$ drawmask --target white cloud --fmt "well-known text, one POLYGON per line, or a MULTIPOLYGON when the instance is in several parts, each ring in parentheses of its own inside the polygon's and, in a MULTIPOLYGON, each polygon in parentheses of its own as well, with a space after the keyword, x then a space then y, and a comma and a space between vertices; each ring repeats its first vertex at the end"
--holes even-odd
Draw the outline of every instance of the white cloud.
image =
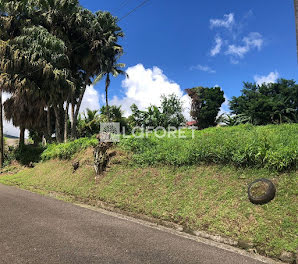
POLYGON ((232 55, 237 57, 237 56, 241 58, 243 58, 243 57, 249 50, 250 49, 249 46, 242 46, 230 45, 229 44, 228 49, 226 52, 227 55, 232 55))
POLYGON ((217 27, 223 27, 229 29, 231 29, 233 26, 235 22, 234 15, 235 14, 231 13, 229 14, 225 14, 223 19, 210 19, 210 27, 211 29, 217 27))
POLYGON ((262 46, 264 41, 262 36, 260 33, 256 32, 252 32, 247 36, 242 39, 243 45, 238 45, 238 46, 233 44, 228 46, 228 49, 225 54, 240 58, 243 58, 245 54, 246 54, 251 50, 255 48, 259 50, 260 50, 262 46))
POLYGON ((80 111, 81 113, 85 111, 88 108, 92 110, 99 110, 100 107, 99 102, 99 96, 98 92, 94 89, 93 85, 89 86, 87 86, 82 102, 80 109, 80 111))
POLYGON ((221 38, 218 36, 216 37, 215 38, 215 46, 211 49, 210 54, 212 56, 214 56, 218 54, 219 53, 220 53, 223 42, 221 38))
POLYGON ((198 64, 199 65, 193 66, 189 69, 194 70, 198 70, 210 73, 216 73, 216 71, 211 68, 211 67, 198 64))
POLYGON ((124 112, 125 116, 131 115, 130 105, 135 104, 140 108, 138 109, 144 110, 151 105, 155 105, 160 106, 160 99, 161 95, 166 95, 175 94, 182 99, 184 106, 184 113, 186 118, 190 119, 189 113, 190 107, 190 100, 188 96, 184 94, 180 87, 180 85, 168 79, 161 69, 155 66, 151 69, 145 69, 141 63, 136 65, 128 68, 126 72, 128 73, 129 77, 122 81, 122 86, 124 89, 125 96, 121 99, 116 96, 111 100, 111 105, 121 105, 124 112))
POLYGON ((245 55, 253 50, 257 50, 260 51, 263 46, 264 42, 263 36, 258 32, 251 32, 247 35, 241 36, 241 32, 243 32, 243 29, 246 24, 244 24, 248 17, 252 15, 251 11, 244 15, 242 20, 238 22, 235 18, 234 13, 225 14, 223 19, 210 19, 210 29, 216 28, 217 30, 215 40, 215 45, 211 48, 210 53, 211 56, 214 56, 220 53, 224 48, 224 54, 229 57, 231 64, 238 64, 240 59, 244 58, 245 55))
POLYGON ((230 101, 228 97, 224 94, 225 101, 222 105, 220 109, 220 113, 219 111, 218 116, 222 115, 223 114, 229 114, 230 112, 229 105, 229 101, 230 101))
POLYGON ((246 46, 253 48, 257 48, 259 51, 262 47, 264 42, 263 38, 261 34, 257 32, 250 32, 248 36, 243 38, 243 42, 247 45, 246 46))
POLYGON ((257 85, 262 85, 264 83, 266 84, 271 83, 275 83, 279 77, 279 74, 276 70, 275 72, 271 72, 266 76, 255 75, 254 78, 255 81, 257 85))

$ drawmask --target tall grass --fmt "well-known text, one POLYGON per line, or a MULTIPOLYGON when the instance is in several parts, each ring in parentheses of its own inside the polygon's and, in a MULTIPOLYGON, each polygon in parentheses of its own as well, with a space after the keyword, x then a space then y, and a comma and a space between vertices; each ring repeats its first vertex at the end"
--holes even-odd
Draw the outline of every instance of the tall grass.
POLYGON ((167 164, 180 166, 183 165, 192 165, 201 162, 224 164, 232 164, 236 166, 249 167, 264 167, 272 170, 281 171, 293 169, 297 169, 298 149, 298 124, 286 124, 282 125, 275 125, 261 126, 243 125, 232 127, 216 127, 194 132, 194 139, 190 130, 184 130, 186 138, 175 138, 176 134, 168 134, 163 138, 158 138, 153 134, 149 134, 148 138, 140 138, 132 137, 121 140, 120 146, 124 149, 132 152, 134 161, 139 164, 167 164))
POLYGON ((69 159, 76 153, 90 146, 94 146, 96 145, 98 141, 95 137, 90 137, 92 138, 82 138, 72 141, 66 143, 56 144, 50 144, 42 154, 41 156, 42 160, 47 160, 56 158, 61 159, 69 159))

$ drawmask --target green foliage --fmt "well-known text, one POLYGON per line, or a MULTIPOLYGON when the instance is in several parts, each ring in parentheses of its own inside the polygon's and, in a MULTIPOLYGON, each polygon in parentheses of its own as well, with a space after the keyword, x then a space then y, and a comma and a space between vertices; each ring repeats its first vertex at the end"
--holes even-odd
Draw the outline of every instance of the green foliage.
POLYGON ((183 109, 181 100, 177 95, 173 94, 172 94, 168 96, 169 97, 163 96, 161 98, 161 106, 163 117, 163 124, 162 126, 166 128, 172 126, 170 127, 175 127, 177 128, 186 121, 182 113, 183 109))
POLYGON ((119 122, 120 124, 120 128, 121 132, 125 131, 126 134, 129 134, 131 131, 131 127, 129 126, 127 118, 123 116, 123 113, 121 109, 121 106, 117 106, 113 105, 112 106, 108 106, 109 111, 107 111, 107 107, 106 106, 102 106, 100 110, 100 121, 103 122, 108 122, 108 120, 111 122, 119 122), (109 119, 108 116, 108 112, 109 114, 109 119))
POLYGON ((5 104, 5 114, 8 120, 12 120, 14 125, 42 132, 48 138, 52 136, 51 125, 46 123, 53 121, 46 117, 46 109, 53 109, 55 114, 54 118, 56 139, 60 143, 62 139, 64 118, 69 110, 65 107, 71 103, 73 115, 71 119, 72 124, 71 137, 76 139, 76 123, 82 99, 87 86, 91 84, 93 79, 98 76, 111 74, 115 76, 124 73, 121 69, 124 65, 116 63, 119 58, 123 53, 122 47, 118 44, 118 40, 124 35, 118 24, 118 18, 113 16, 108 12, 99 11, 94 13, 82 7, 77 0, 29 1, 12 1, 0 0, 0 57, 1 85, 2 90, 9 92, 13 95, 5 104))
MULTIPOLYGON (((109 111, 109 113, 110 117, 109 117, 111 122, 121 122, 121 121, 123 117, 123 113, 121 109, 121 106, 117 106, 113 105, 108 107, 109 111)), ((100 110, 101 117, 100 118, 102 122, 108 122, 108 113, 107 108, 106 106, 102 106, 100 110)))
POLYGON ((186 89, 186 91, 192 100, 192 106, 191 115, 193 119, 197 121, 197 126, 201 129, 207 128, 216 125, 216 119, 220 110, 221 105, 225 102, 224 93, 220 87, 206 88, 208 87, 197 87, 190 89, 186 89))
POLYGON ((23 165, 27 165, 31 162, 36 163, 40 161, 41 159, 41 154, 43 153, 44 149, 44 147, 40 146, 29 145, 25 145, 23 146, 18 148, 14 151, 14 155, 15 159, 23 165))
POLYGON ((81 115, 80 115, 78 119, 78 123, 77 128, 79 137, 89 137, 99 133, 100 129, 100 117, 97 110, 90 110, 88 107, 85 112, 81 115))
POLYGON ((174 94, 167 96, 161 96, 161 108, 153 105, 149 106, 146 111, 142 111, 138 109, 138 108, 134 103, 131 107, 132 115, 128 118, 130 123, 132 127, 151 127, 155 128, 160 126, 166 128, 170 127, 170 126, 178 128, 180 126, 186 121, 182 113, 182 102, 180 98, 174 94))
POLYGON ((210 128, 199 131, 194 131, 194 139, 192 139, 192 131, 188 130, 183 130, 179 133, 184 133, 187 138, 177 138, 179 132, 173 133, 169 133, 163 138, 158 138, 153 134, 149 134, 147 138, 137 138, 132 136, 129 138, 121 140, 120 145, 125 149, 133 152, 134 161, 140 164, 167 164, 179 166, 184 165, 191 165, 203 162, 222 164, 232 164, 236 166, 266 168, 273 170, 280 171, 291 169, 297 169, 298 165, 298 125, 294 124, 279 125, 261 126, 257 127, 250 125, 242 125, 230 127, 222 127, 210 128))
POLYGON ((67 201, 90 203, 93 206, 95 201, 102 201, 128 212, 150 216, 155 218, 180 224, 187 230, 201 230, 209 233, 221 235, 236 240, 251 242, 253 247, 258 251, 269 256, 279 256, 282 251, 296 252, 298 243, 297 236, 297 209, 298 172, 277 173, 265 169, 237 168, 230 166, 213 165, 187 166, 176 167, 172 166, 147 166, 143 168, 128 165, 126 158, 116 155, 111 167, 100 181, 94 182, 94 168, 88 164, 92 163, 93 157, 83 151, 74 159, 79 160, 81 164, 77 171, 73 173, 72 160, 59 162, 52 160, 36 164, 35 168, 18 171, 13 166, 5 169, 11 173, 3 172, 0 178, 1 183, 13 185, 33 191, 56 196, 67 201), (249 202, 247 195, 247 185, 257 178, 271 178, 277 187, 278 193, 273 201, 265 205, 257 206, 249 202))
POLYGON ((244 83, 244 87, 242 91, 242 95, 238 97, 233 97, 229 104, 233 114, 240 115, 246 118, 242 121, 258 125, 290 123, 297 122, 298 118, 298 85, 292 80, 279 79, 277 83, 272 83, 259 85, 252 83, 244 83))
POLYGON ((69 159, 76 153, 90 146, 94 146, 96 145, 98 141, 95 137, 90 137, 92 138, 81 138, 70 142, 58 144, 50 144, 42 154, 41 156, 42 160, 46 160, 58 158, 59 159, 69 159))

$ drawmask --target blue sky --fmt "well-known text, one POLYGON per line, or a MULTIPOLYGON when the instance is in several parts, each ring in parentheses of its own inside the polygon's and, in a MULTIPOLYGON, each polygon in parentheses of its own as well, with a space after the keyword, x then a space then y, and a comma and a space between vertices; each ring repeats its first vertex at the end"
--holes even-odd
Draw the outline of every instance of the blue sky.
MULTIPOLYGON (((112 79, 109 95, 112 104, 122 105, 125 115, 129 114, 129 108, 132 103, 136 103, 139 107, 143 109, 151 104, 158 104, 160 95, 174 93, 183 98, 186 117, 189 110, 189 101, 184 94, 184 89, 199 86, 213 87, 218 84, 223 90, 227 98, 240 95, 243 81, 253 81, 266 82, 274 81, 279 77, 298 80, 295 29, 293 0, 252 0, 248 1, 230 0, 225 1, 219 0, 207 1, 189 0, 185 1, 171 0, 149 0, 146 4, 119 22, 125 34, 125 38, 121 40, 124 50, 124 54, 120 61, 126 64, 126 68, 130 76, 129 81, 121 77, 112 79)), ((93 11, 106 10, 121 18, 143 1, 141 0, 80 0, 81 5, 93 11)), ((89 87, 83 101, 82 111, 88 107, 92 109, 97 109, 104 104, 104 85, 102 81, 94 87, 89 87)), ((4 124, 4 130, 10 132, 11 125, 4 124)), ((228 111, 227 101, 223 106, 222 111, 228 111)))
MULTIPOLYGON (((239 95, 243 81, 257 81, 263 76, 262 81, 270 81, 279 77, 298 80, 295 29, 293 0, 256 0, 246 1, 232 0, 224 1, 220 0, 206 1, 189 0, 185 1, 165 1, 151 0, 143 6, 119 22, 125 34, 125 38, 121 42, 124 48, 125 53, 121 60, 129 68, 141 63, 146 71, 156 66, 161 70, 166 80, 177 83, 182 91, 186 88, 197 86, 210 86, 219 85, 223 90, 228 98, 239 95), (218 45, 215 50, 216 40, 218 45)), ((142 0, 118 0, 104 1, 80 0, 81 5, 93 11, 100 10, 106 10, 120 18, 142 2, 142 0)), ((131 92, 131 86, 142 84, 127 84, 125 88, 122 82, 124 78, 120 77, 111 81, 110 98, 117 96, 117 100, 111 101, 118 103, 130 102, 121 99, 127 97, 127 93, 131 92)), ((98 93, 103 93, 103 83, 99 83, 95 88, 98 93)), ((153 89, 152 94, 148 90, 148 95, 154 97, 156 89, 153 89)), ((131 70, 131 74, 135 75, 140 72, 131 70)))

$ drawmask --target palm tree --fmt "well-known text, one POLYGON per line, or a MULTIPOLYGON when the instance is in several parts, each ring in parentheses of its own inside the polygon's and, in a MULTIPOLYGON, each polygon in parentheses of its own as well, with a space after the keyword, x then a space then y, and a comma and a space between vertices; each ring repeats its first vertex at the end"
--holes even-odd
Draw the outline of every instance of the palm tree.
POLYGON ((121 63, 115 64, 111 63, 114 62, 112 60, 110 64, 106 65, 102 73, 96 77, 95 81, 93 83, 94 85, 100 81, 104 76, 106 77, 105 82, 105 89, 106 105, 106 109, 108 122, 110 122, 110 113, 108 101, 108 89, 110 85, 110 74, 111 74, 115 77, 117 77, 119 75, 125 75, 128 79, 128 74, 124 71, 119 68, 121 68, 125 67, 125 64, 121 63))
POLYGON ((101 72, 95 79, 93 83, 94 85, 101 80, 104 76, 106 77, 105 82, 105 88, 106 102, 108 123, 110 120, 110 114, 108 102, 108 90, 110 83, 110 73, 115 77, 119 75, 125 75, 127 78, 128 76, 125 71, 120 69, 125 67, 125 64, 121 63, 116 63, 123 53, 123 49, 117 42, 119 38, 124 36, 123 32, 122 32, 120 27, 117 25, 118 19, 114 17, 108 12, 97 12, 96 14, 98 23, 101 25, 102 30, 102 34, 107 37, 104 41, 103 50, 101 60, 101 72))
POLYGON ((36 97, 31 94, 21 93, 17 94, 13 94, 9 99, 7 99, 3 105, 4 106, 5 118, 10 121, 12 121, 13 125, 20 128, 20 136, 19 145, 21 148, 24 144, 24 135, 25 129, 32 129, 36 131, 45 132, 46 130, 46 113, 42 105, 45 105, 40 102, 40 98, 36 97))

